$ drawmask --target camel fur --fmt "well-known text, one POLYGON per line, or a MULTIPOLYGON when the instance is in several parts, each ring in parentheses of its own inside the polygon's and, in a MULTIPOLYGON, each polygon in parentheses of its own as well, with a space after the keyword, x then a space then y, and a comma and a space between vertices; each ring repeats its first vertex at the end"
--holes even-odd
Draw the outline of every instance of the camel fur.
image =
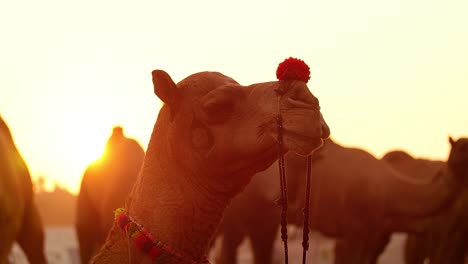
MULTIPOLYGON (((312 95, 305 82, 299 81, 268 82, 242 86, 231 78, 216 72, 202 72, 194 74, 175 84, 170 76, 164 71, 156 70, 152 72, 155 94, 165 103, 160 111, 148 146, 142 171, 127 200, 126 209, 129 215, 144 227, 160 241, 178 250, 194 261, 202 262, 225 209, 230 200, 246 186, 254 174, 269 167, 278 158, 277 137, 277 116, 280 111, 283 118, 284 142, 282 153, 291 150, 306 156, 322 145, 323 139, 327 138, 330 132, 320 112, 317 98, 312 95), (280 96, 274 89, 286 91, 280 96)), ((92 263, 104 264, 130 263, 149 263, 149 259, 134 249, 114 223, 105 244, 92 263)), ((156 262, 164 264, 181 263, 177 260, 169 256, 156 262)))

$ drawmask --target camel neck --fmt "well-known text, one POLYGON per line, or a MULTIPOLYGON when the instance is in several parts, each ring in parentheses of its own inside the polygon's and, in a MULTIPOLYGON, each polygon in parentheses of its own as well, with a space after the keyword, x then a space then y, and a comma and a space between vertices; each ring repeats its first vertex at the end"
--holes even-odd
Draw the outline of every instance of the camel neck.
POLYGON ((388 190, 398 190, 397 200, 393 200, 388 203, 390 210, 396 215, 402 215, 415 218, 432 216, 439 213, 443 210, 458 197, 462 188, 462 184, 459 173, 449 166, 443 168, 435 175, 431 181, 425 184, 417 184, 405 182, 404 180, 397 178, 389 178, 394 180, 390 183, 393 186, 388 190))
MULTIPOLYGON (((154 236, 154 240, 159 241, 199 263, 203 261, 207 253, 212 239, 221 220, 223 212, 232 197, 242 189, 254 173, 254 169, 238 171, 238 177, 229 177, 235 175, 224 175, 227 171, 219 169, 220 173, 207 172, 216 165, 209 164, 201 165, 204 161, 196 160, 196 156, 189 152, 185 156, 180 154, 185 152, 179 145, 172 145, 165 140, 151 140, 148 146, 142 170, 127 200, 125 207, 128 216, 154 236), (233 182, 229 179, 241 179, 233 182), (181 160, 180 156, 184 156, 185 160, 181 160), (173 153, 180 153, 177 157, 173 153), (173 150, 178 147, 177 151, 173 150)), ((130 256, 133 263, 148 263, 149 259, 137 250, 134 245, 130 245, 127 238, 116 224, 114 224, 106 242, 99 254, 95 257, 93 263, 105 264, 128 263, 130 256)), ((161 139, 170 133, 156 125, 151 138, 161 139)), ((177 258, 165 258, 156 263, 161 264, 181 264, 177 258)))
POLYGON ((465 185, 467 184, 468 174, 468 167, 463 163, 457 163, 459 164, 451 163, 449 160, 448 165, 451 171, 455 176, 460 183, 460 185, 465 185))
MULTIPOLYGON (((156 239, 197 261, 201 261, 207 253, 210 242, 221 220, 223 212, 229 200, 229 196, 212 191, 200 182, 193 181, 201 178, 200 175, 194 175, 176 166, 169 167, 157 166, 144 169, 127 203, 127 209, 131 217, 150 232, 156 239)), ((175 164, 162 161, 156 164, 175 164)), ((173 263, 169 259, 167 263, 173 263)))

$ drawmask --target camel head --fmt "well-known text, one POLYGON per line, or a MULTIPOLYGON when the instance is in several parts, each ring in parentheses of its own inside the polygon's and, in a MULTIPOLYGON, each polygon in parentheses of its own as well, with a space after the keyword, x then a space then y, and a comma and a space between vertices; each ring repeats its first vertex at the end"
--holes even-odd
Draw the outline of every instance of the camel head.
POLYGON ((459 172, 459 175, 463 175, 464 177, 463 181, 467 184, 468 182, 468 138, 460 138, 457 140, 455 140, 451 137, 449 137, 449 141, 451 148, 448 160, 448 165, 452 167, 455 170, 459 172))
POLYGON ((277 118, 280 111, 283 121, 283 132, 284 152, 290 150, 302 155, 307 155, 322 145, 323 140, 329 136, 329 129, 321 114, 318 100, 309 90, 305 82, 296 80, 259 83, 243 86, 223 74, 215 72, 204 72, 193 74, 176 84, 167 73, 161 70, 156 70, 152 72, 155 93, 164 103, 158 117, 148 150, 163 151, 165 156, 176 163, 178 167, 187 169, 202 177, 214 177, 219 176, 235 178, 246 174, 241 180, 246 183, 253 174, 269 167, 278 157, 277 139, 278 135, 277 118))

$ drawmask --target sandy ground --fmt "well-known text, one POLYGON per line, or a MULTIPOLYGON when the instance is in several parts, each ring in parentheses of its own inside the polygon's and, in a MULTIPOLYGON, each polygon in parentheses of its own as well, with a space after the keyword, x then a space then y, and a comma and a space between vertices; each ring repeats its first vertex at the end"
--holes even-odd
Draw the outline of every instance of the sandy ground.
MULTIPOLYGON (((79 264, 79 257, 76 238, 74 231, 72 227, 52 227, 46 229, 46 248, 48 259, 50 264, 79 264)), ((320 264, 333 264, 333 255, 332 251, 333 245, 333 240, 325 238, 315 233, 311 234, 310 248, 307 257, 307 263, 320 264)), ((401 234, 393 235, 391 242, 382 256, 380 257, 379 264, 403 264, 402 251, 402 245, 405 236, 401 234)), ((300 241, 302 237, 301 231, 296 232, 292 227, 289 234, 289 255, 290 263, 302 263, 302 250, 300 241)), ((247 264, 252 263, 252 255, 249 247, 249 243, 246 239, 239 249, 240 256, 239 257, 240 264, 247 264)), ((15 245, 10 259, 10 263, 19 264, 26 264, 28 263, 20 248, 15 245)), ((279 238, 275 245, 275 249, 274 264, 279 264, 284 263, 283 246, 279 238)), ((219 248, 218 242, 210 254, 210 261, 214 264, 215 251, 219 248)))

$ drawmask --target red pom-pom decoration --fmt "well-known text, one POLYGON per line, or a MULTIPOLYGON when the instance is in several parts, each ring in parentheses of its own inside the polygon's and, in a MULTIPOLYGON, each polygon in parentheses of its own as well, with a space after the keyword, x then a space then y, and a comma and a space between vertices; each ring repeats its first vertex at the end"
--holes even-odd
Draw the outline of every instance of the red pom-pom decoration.
POLYGON ((292 80, 299 80, 307 83, 310 78, 310 69, 308 65, 302 60, 290 57, 279 64, 276 73, 276 75, 279 81, 292 80))

